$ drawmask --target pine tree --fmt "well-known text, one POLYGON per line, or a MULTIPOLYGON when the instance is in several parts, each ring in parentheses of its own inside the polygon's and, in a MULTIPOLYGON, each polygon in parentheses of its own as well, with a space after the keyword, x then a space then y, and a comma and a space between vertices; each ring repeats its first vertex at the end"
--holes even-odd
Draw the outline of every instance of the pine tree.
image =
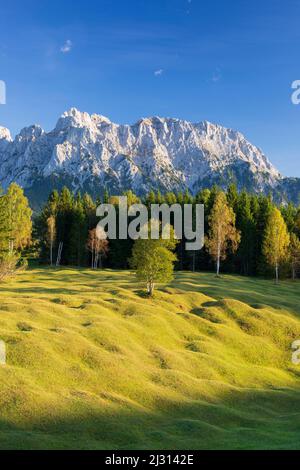
POLYGON ((289 233, 294 232, 296 228, 296 224, 297 210, 294 204, 290 202, 287 206, 282 206, 281 208, 281 212, 287 226, 289 233))
POLYGON ((156 196, 156 200, 157 204, 163 204, 165 202, 164 195, 163 197, 161 193, 158 189, 156 196))
POLYGON ((241 234, 241 242, 237 254, 237 259, 240 264, 240 269, 242 274, 247 275, 255 273, 255 223, 253 215, 251 211, 251 197, 243 190, 235 203, 236 207, 237 227, 241 234))
POLYGON ((265 234, 267 224, 271 213, 273 209, 273 205, 270 198, 262 195, 260 196, 252 196, 252 213, 254 214, 255 226, 255 251, 256 269, 256 273, 263 274, 267 274, 266 269, 266 265, 265 258, 263 252, 263 245, 265 234))
POLYGON ((82 265, 84 259, 85 251, 84 247, 87 235, 86 226, 86 219, 80 193, 79 193, 74 201, 72 206, 71 217, 71 221, 69 229, 68 241, 67 252, 68 259, 66 261, 70 264, 80 266, 82 265))
POLYGON ((237 188, 235 184, 233 183, 232 183, 228 186, 227 195, 227 200, 230 207, 236 212, 239 199, 239 196, 237 188))
POLYGON ((153 190, 151 190, 146 197, 146 203, 148 207, 148 209, 149 209, 151 205, 156 203, 156 196, 153 190))
POLYGON ((68 188, 64 187, 61 192, 59 197, 56 220, 57 234, 56 238, 57 242, 57 249, 61 244, 62 248, 62 254, 60 264, 68 264, 70 257, 72 249, 69 244, 70 236, 70 229, 72 225, 73 219, 73 215, 74 197, 68 188))
POLYGON ((292 270, 292 279, 295 280, 296 278, 297 272, 300 267, 300 241, 298 237, 297 237, 295 233, 292 233, 291 236, 290 241, 289 252, 290 262, 292 270))
POLYGON ((108 191, 106 187, 105 189, 103 199, 103 203, 106 204, 109 202, 110 196, 108 191))

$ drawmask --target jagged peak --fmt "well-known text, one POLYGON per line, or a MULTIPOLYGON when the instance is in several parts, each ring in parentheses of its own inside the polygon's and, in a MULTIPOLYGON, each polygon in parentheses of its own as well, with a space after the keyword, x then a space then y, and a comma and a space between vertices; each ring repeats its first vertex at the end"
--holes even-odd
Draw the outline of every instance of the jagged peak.
POLYGON ((10 133, 9 129, 8 129, 5 127, 0 126, 0 140, 12 141, 11 133, 10 133))
POLYGON ((42 129, 40 125, 35 124, 21 129, 20 133, 16 136, 16 141, 27 140, 34 140, 38 138, 42 135, 44 134, 44 130, 42 129))
POLYGON ((56 126, 56 130, 64 130, 70 127, 91 127, 96 126, 104 122, 106 123, 110 123, 110 121, 107 117, 96 114, 89 115, 89 113, 80 111, 74 107, 69 110, 63 113, 59 119, 56 126))

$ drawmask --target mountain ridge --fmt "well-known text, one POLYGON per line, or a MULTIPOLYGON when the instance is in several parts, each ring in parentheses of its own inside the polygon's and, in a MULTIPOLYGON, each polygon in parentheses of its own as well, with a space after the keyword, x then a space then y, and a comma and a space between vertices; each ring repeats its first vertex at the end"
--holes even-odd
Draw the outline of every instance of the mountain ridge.
POLYGON ((240 190, 244 188, 252 192, 272 193, 275 199, 281 202, 291 200, 298 202, 300 191, 300 178, 284 178, 259 148, 248 141, 240 132, 206 121, 196 123, 174 118, 150 117, 141 119, 132 125, 115 124, 105 116, 78 111, 75 107, 62 114, 53 130, 46 132, 38 125, 26 127, 13 139, 8 129, 0 126, 0 184, 5 189, 13 180, 21 185, 35 203, 48 196, 39 194, 38 187, 52 189, 66 184, 74 191, 88 191, 98 196, 105 187, 116 193, 131 189, 141 196, 151 189, 166 191, 182 191, 187 189, 193 194, 205 187, 209 187, 215 184, 225 187, 231 182, 235 182, 240 190))

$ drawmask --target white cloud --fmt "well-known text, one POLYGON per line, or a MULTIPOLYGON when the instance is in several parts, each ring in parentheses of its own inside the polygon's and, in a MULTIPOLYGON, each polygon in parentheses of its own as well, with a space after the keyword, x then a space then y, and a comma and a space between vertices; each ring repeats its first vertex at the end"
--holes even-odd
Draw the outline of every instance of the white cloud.
POLYGON ((164 70, 163 69, 159 69, 155 71, 154 74, 156 76, 161 76, 163 74, 164 70))
POLYGON ((61 52, 64 53, 69 53, 71 50, 73 45, 71 40, 68 39, 65 43, 60 49, 61 52))

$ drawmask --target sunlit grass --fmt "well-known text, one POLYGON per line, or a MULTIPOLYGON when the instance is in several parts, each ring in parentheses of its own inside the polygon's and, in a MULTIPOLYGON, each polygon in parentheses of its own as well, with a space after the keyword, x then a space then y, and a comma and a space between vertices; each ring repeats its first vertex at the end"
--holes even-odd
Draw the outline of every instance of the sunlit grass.
POLYGON ((173 283, 158 290, 154 299, 147 299, 131 273, 112 271, 95 272, 88 270, 63 269, 59 270, 34 269, 0 286, 0 337, 7 345, 7 365, 0 368, 1 389, 0 398, 0 448, 60 448, 145 449, 299 448, 300 367, 291 363, 291 343, 300 338, 300 284, 286 281, 277 287, 270 281, 229 276, 217 279, 211 274, 178 273, 173 283))

